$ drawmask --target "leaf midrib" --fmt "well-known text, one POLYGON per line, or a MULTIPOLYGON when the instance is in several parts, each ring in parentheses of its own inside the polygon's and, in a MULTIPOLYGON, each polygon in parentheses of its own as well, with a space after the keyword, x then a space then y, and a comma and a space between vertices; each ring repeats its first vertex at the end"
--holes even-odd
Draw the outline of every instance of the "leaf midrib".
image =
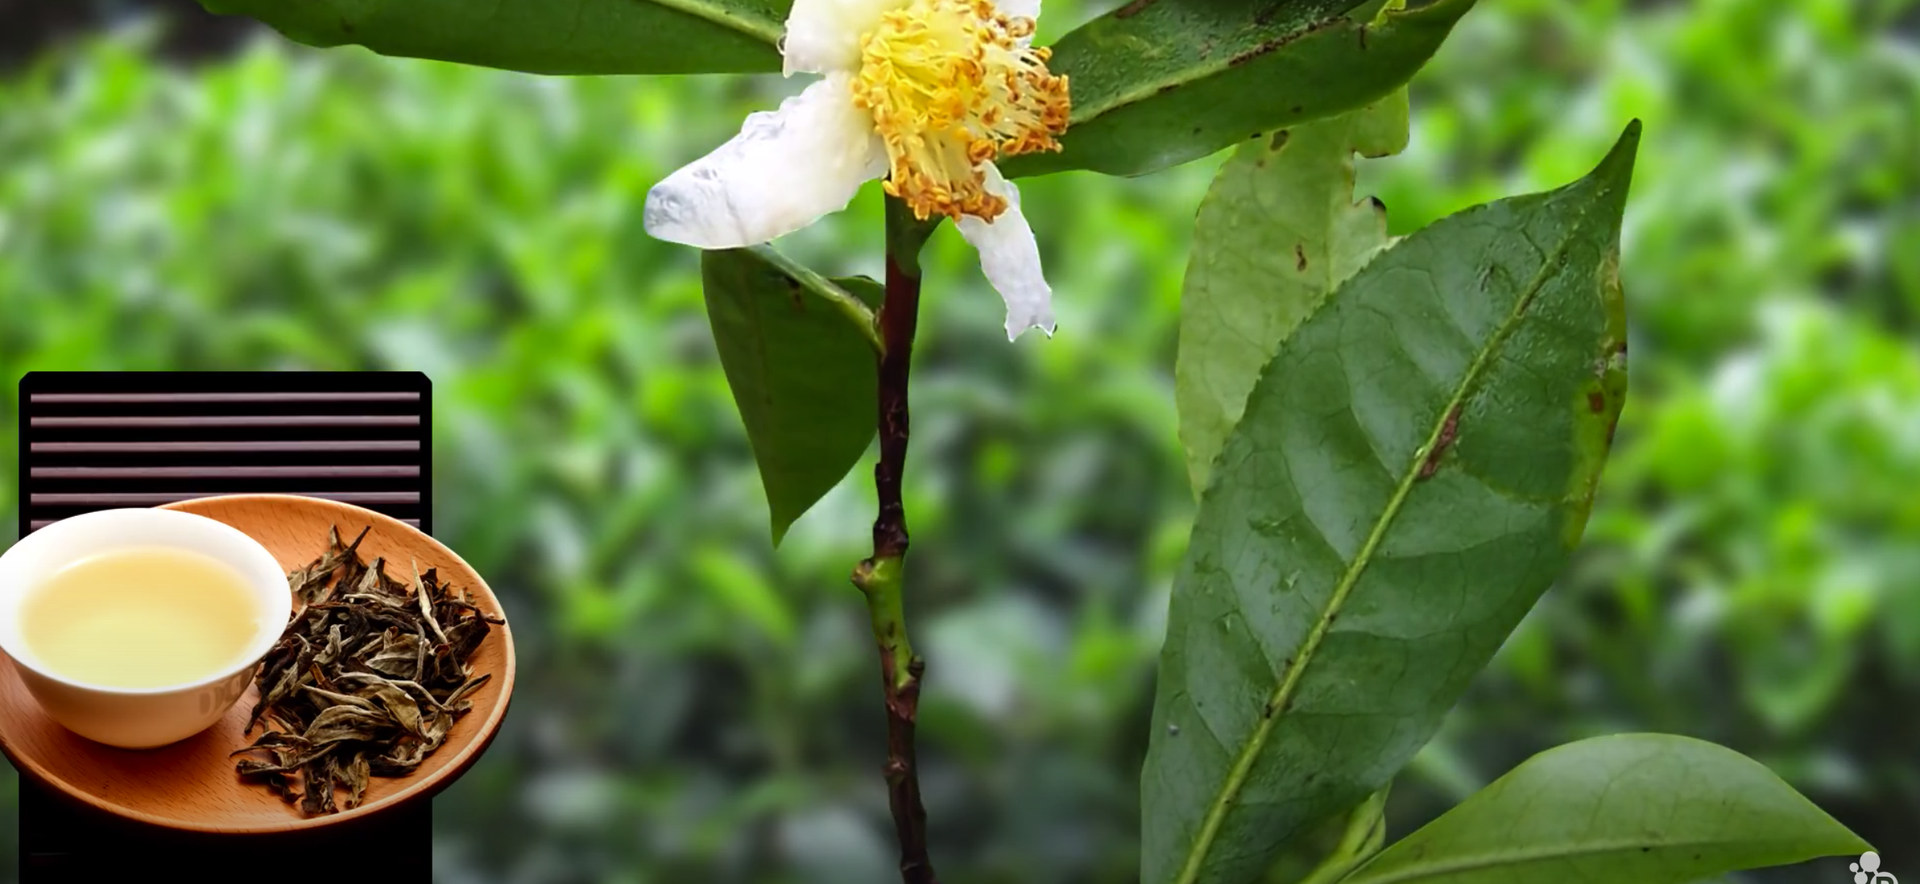
POLYGON ((1600 845, 1591 848, 1564 844, 1526 850, 1517 850, 1494 854, 1480 854, 1403 870, 1373 877, 1360 877, 1366 866, 1359 867, 1343 881, 1363 882, 1367 884, 1396 884, 1466 871, 1484 870, 1552 860, 1626 853, 1662 851, 1708 847, 1733 847, 1751 843, 1753 838, 1719 838, 1676 841, 1653 844, 1637 841, 1614 839, 1594 843, 1600 845))
MULTIPOLYGON (((1143 83, 1135 88, 1115 94, 1106 103, 1078 107, 1070 115, 1070 127, 1083 125, 1102 116, 1224 72, 1238 65, 1230 55, 1223 54, 1219 59, 1182 69, 1179 74, 1143 83)), ((1349 20, 1343 12, 1322 21, 1308 24, 1295 33, 1276 38, 1283 41, 1283 45, 1304 40, 1349 20)))
MULTIPOLYGON (((1222 54, 1211 61, 1184 69, 1177 75, 1142 83, 1134 88, 1114 95, 1103 103, 1075 107, 1070 117, 1070 127, 1085 125, 1103 116, 1222 73, 1243 63, 1234 61, 1234 56, 1222 54)), ((1354 3, 1344 11, 1320 22, 1310 23, 1294 34, 1280 38, 1284 41, 1282 46, 1312 38, 1325 31, 1344 25, 1356 25, 1373 31, 1416 19, 1429 11, 1446 6, 1447 0, 1411 10, 1388 10, 1380 21, 1361 25, 1352 21, 1347 15, 1362 3, 1354 3)))
POLYGON ((725 27, 776 46, 784 31, 784 23, 770 20, 757 15, 750 17, 738 14, 712 3, 701 0, 646 0, 657 5, 725 27))
POLYGON ((1207 813, 1175 884, 1195 884, 1234 797, 1240 792, 1274 726, 1285 716, 1287 705, 1350 592, 1357 583, 1417 481, 1428 452, 1434 451, 1449 416, 1461 407, 1492 360, 1521 321, 1542 287, 1562 269, 1560 262, 1584 226, 1585 216, 1581 216, 1561 239, 1515 303, 1514 307, 1475 357, 1446 406, 1438 414, 1426 442, 1416 452, 1383 512, 1376 520, 1365 542, 1338 582, 1326 606, 1286 674, 1265 707, 1268 712, 1244 746, 1207 813))

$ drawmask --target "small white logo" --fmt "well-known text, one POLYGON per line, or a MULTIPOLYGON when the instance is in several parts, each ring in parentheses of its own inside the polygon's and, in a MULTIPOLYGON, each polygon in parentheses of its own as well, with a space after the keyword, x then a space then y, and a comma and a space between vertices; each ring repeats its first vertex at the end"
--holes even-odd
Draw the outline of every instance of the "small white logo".
POLYGON ((1868 851, 1862 855, 1858 862, 1850 864, 1850 870, 1854 872, 1853 878, 1854 884, 1899 884, 1892 873, 1879 871, 1880 859, 1876 852, 1868 851))

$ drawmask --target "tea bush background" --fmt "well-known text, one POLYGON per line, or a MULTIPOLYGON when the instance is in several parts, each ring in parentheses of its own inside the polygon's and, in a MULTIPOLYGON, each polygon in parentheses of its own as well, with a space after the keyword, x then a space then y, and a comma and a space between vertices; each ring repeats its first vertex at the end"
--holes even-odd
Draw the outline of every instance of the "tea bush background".
MULTIPOLYGON (((759 484, 705 325, 694 253, 649 240, 639 224, 646 188, 796 85, 775 78, 549 79, 293 46, 270 35, 187 63, 163 59, 157 31, 136 27, 52 44, 21 42, 0 86, 0 461, 14 462, 18 376, 33 369, 421 369, 435 379, 438 535, 490 577, 514 620, 523 669, 513 711, 492 750, 436 807, 436 879, 447 882, 886 882, 890 877, 874 662, 848 572, 868 542, 870 459, 772 551, 759 484)), ((1892 872, 1920 876, 1920 583, 1920 13, 1915 2, 1585 2, 1484 0, 1415 84, 1412 148, 1362 170, 1401 234, 1473 203, 1562 184, 1591 165, 1631 116, 1649 132, 1626 220, 1623 273, 1632 313, 1632 394, 1584 551, 1395 789, 1390 829, 1402 835, 1534 752, 1583 735, 1644 728, 1716 739, 1764 761, 1884 851, 1892 872)), ((1165 598, 1191 514, 1170 406, 1175 316, 1193 212, 1219 157, 1140 180, 1063 175, 1024 184, 1059 303, 1059 336, 1005 342, 1000 305, 951 230, 933 243, 907 492, 914 541, 910 614, 930 665, 921 736, 936 858, 949 884, 1133 881, 1138 777, 1165 598)), ((879 200, 870 190, 852 210, 783 244, 829 272, 878 274, 879 200)), ((17 861, 11 770, 0 768, 0 880, 17 861)), ((1837 860, 1742 879, 1830 884, 1846 874, 1837 860)), ((1051 2, 1043 41, 1096 10, 1051 2)), ((14 530, 14 469, 0 469, 0 533, 14 530)), ((195 8, 159 7, 207 28, 195 8)))

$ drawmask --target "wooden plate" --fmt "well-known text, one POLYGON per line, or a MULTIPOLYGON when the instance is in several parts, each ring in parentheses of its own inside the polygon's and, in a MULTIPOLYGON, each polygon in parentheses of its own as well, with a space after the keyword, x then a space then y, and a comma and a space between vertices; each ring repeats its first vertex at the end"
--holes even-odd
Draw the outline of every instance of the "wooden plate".
MULTIPOLYGON (((176 744, 152 750, 124 750, 97 744, 69 732, 46 715, 27 691, 9 658, 0 653, 0 748, 22 774, 87 805, 127 818, 167 828, 214 833, 275 833, 314 829, 378 814, 405 803, 428 798, 456 780, 485 750, 505 716, 514 682, 515 659, 508 625, 495 625, 470 660, 474 672, 494 675, 471 694, 473 708, 454 722, 446 742, 405 778, 373 778, 359 808, 310 818, 263 787, 240 781, 230 753, 249 744, 263 732, 257 726, 251 739, 242 733, 259 691, 252 685, 224 718, 202 733, 176 744)), ((442 580, 468 592, 483 610, 505 618, 498 601, 481 577, 458 556, 426 534, 388 516, 343 503, 289 495, 238 495, 185 501, 165 506, 219 520, 244 532, 265 546, 287 571, 308 565, 324 551, 328 529, 336 524, 345 539, 372 525, 358 552, 365 561, 382 555, 390 562, 418 561, 421 569, 438 568, 442 580)))

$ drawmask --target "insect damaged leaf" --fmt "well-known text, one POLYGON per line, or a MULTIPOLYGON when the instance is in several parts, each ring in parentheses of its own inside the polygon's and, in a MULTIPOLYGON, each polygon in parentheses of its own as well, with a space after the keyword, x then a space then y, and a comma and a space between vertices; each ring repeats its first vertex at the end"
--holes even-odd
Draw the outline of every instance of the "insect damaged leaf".
POLYGON ((1625 390, 1625 318, 1615 267, 1621 218, 1640 130, 1636 121, 1591 175, 1561 189, 1472 208, 1400 240, 1354 275, 1288 337, 1250 390, 1242 419, 1227 437, 1201 501, 1186 559, 1176 578, 1162 653, 1149 751, 1143 774, 1143 884, 1246 884, 1289 843, 1384 786, 1433 735, 1442 717, 1563 567, 1582 530, 1625 390))
POLYGON ((1385 209, 1376 199, 1354 200, 1355 155, 1378 157, 1400 152, 1409 138, 1407 93, 1403 90, 1367 108, 1286 130, 1243 144, 1220 170, 1201 205, 1181 298, 1175 393, 1181 440, 1195 497, 1206 487, 1210 467, 1228 433, 1240 419, 1248 391, 1287 335, 1336 288, 1389 243, 1385 209))

